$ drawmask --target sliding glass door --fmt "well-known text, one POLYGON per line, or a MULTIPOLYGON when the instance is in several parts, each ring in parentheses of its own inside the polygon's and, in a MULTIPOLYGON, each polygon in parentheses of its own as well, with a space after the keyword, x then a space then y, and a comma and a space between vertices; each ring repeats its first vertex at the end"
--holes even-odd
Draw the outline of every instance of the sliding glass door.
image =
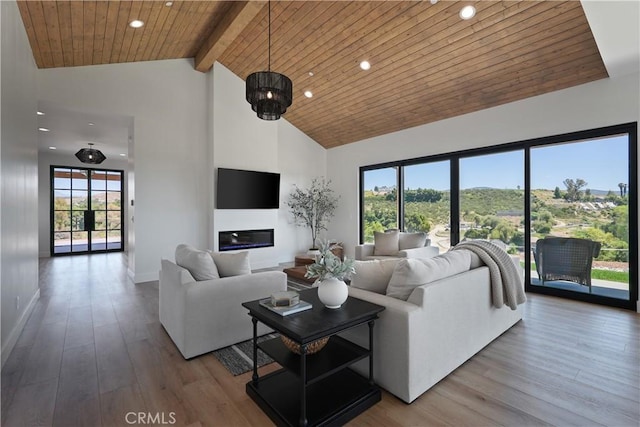
POLYGON ((536 292, 614 306, 635 309, 638 296, 638 241, 637 148, 637 123, 621 125, 476 149, 378 165, 361 167, 361 241, 373 242, 373 232, 396 227, 405 231, 427 231, 432 241, 442 252, 464 239, 500 240, 511 255, 517 256, 525 270, 525 287, 527 292, 536 292))
POLYGON ((51 255, 59 255, 114 251, 122 251, 124 247, 122 220, 123 216, 122 194, 123 190, 123 171, 100 170, 51 166, 51 255))
POLYGON ((531 218, 530 231, 532 248, 531 257, 531 286, 558 289, 569 292, 588 293, 627 301, 630 295, 629 258, 630 237, 629 204, 629 171, 629 134, 620 134, 560 144, 554 144, 531 148, 530 172, 531 176, 531 218), (592 246, 583 248, 577 246, 584 243, 592 246))

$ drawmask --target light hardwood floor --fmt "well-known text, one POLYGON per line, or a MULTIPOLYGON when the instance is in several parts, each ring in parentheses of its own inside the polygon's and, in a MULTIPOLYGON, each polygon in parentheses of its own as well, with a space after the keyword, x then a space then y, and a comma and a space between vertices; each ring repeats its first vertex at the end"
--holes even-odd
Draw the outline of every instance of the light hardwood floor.
MULTIPOLYGON (((41 297, 2 372, 2 426, 56 425, 61 426, 125 426, 136 417, 128 412, 152 414, 157 424, 204 426, 252 426, 271 425, 270 421, 247 396, 244 389, 250 373, 233 378, 211 354, 184 361, 158 321, 158 282, 134 285, 127 277, 122 254, 43 259, 40 268, 41 297)), ((382 401, 352 421, 350 426, 474 426, 579 425, 638 426, 640 421, 640 314, 538 295, 529 295, 523 320, 409 406, 384 391, 382 401)), ((278 367, 272 364, 260 369, 264 374, 278 367)))

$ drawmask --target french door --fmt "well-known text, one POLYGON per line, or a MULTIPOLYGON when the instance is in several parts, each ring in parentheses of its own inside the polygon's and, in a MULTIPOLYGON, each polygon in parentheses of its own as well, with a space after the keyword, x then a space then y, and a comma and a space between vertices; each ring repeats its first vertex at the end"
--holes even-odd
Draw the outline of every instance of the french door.
POLYGON ((123 171, 72 167, 51 166, 50 172, 51 180, 51 231, 50 246, 52 256, 114 251, 123 251, 124 231, 122 226, 123 210, 123 171))

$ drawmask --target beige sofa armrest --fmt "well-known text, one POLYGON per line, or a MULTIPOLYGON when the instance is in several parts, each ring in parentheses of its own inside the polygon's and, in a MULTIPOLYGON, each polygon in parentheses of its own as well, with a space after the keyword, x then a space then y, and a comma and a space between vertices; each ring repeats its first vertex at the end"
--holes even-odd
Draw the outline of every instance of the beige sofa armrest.
POLYGON ((355 259, 358 260, 364 260, 367 258, 365 257, 373 256, 374 252, 374 244, 362 244, 360 245, 356 245, 355 250, 355 259))
POLYGON ((409 258, 431 258, 435 256, 439 255, 439 251, 438 247, 434 246, 423 246, 425 247, 409 249, 402 250, 398 252, 398 257, 409 258))

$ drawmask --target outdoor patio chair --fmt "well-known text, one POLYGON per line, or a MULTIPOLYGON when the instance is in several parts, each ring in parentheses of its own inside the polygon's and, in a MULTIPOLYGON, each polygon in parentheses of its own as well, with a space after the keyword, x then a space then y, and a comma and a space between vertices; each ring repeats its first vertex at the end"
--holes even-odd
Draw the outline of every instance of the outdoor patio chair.
POLYGON ((547 237, 537 241, 533 252, 536 264, 536 269, 543 286, 545 281, 563 280, 577 283, 589 287, 589 293, 591 293, 591 271, 593 258, 598 257, 601 246, 600 242, 577 238, 547 237))

